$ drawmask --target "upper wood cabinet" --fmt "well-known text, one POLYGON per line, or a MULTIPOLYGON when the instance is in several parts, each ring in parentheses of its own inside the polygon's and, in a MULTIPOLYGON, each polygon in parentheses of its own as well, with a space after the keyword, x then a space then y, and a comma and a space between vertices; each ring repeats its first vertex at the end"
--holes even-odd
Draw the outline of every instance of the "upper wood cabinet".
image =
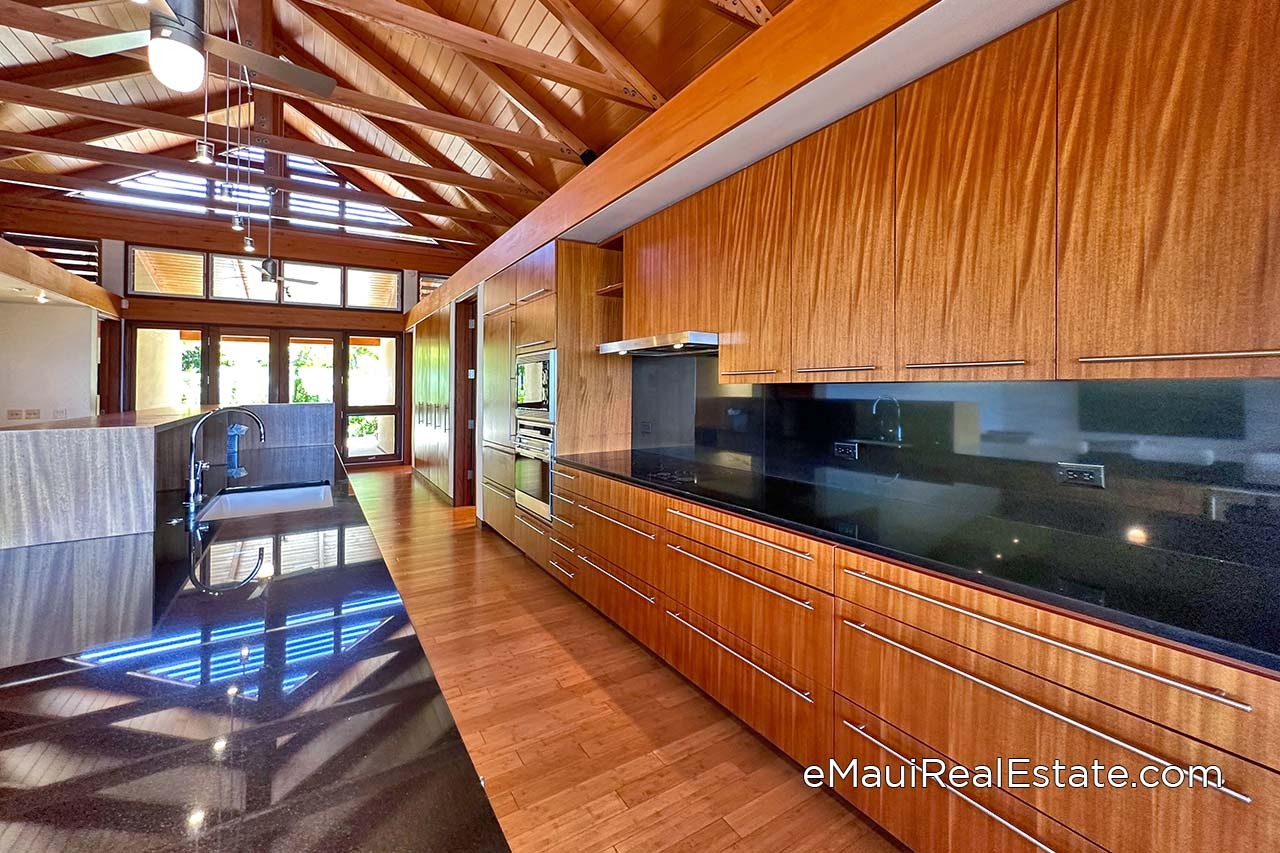
POLYGON ((516 289, 516 269, 514 265, 496 274, 485 281, 482 290, 482 299, 481 312, 484 317, 514 306, 517 298, 516 289))
POLYGON ((1054 16, 1047 16, 1014 31, 905 88, 897 94, 897 297, 895 322, 899 379, 935 380, 1050 379, 1055 376, 1055 292, 1054 245, 1056 48, 1054 16))
POLYGON ((483 318, 483 340, 481 356, 481 416, 483 441, 512 446, 515 429, 513 403, 515 313, 510 310, 491 314, 483 318))
POLYGON ((720 283, 715 280, 715 242, 719 234, 717 223, 722 212, 717 204, 719 184, 697 193, 630 227, 624 234, 624 279, 626 286, 623 322, 624 337, 629 339, 685 330, 718 332, 720 327, 716 289, 720 283))
POLYGON ((1270 60, 1280 42, 1280 18, 1274 0, 1167 0, 1078 0, 1060 11, 1059 204, 1059 375, 1064 378, 1121 377, 1251 376, 1280 374, 1280 131, 1280 80, 1270 60))
POLYGON ((725 179, 719 187, 721 235, 712 254, 719 272, 716 278, 724 310, 720 331, 719 365, 721 382, 769 383, 790 381, 791 358, 791 269, 790 212, 792 151, 787 148, 725 179))
POLYGON ((554 292, 556 288, 556 276, 557 243, 551 242, 517 262, 512 268, 515 272, 515 299, 517 303, 528 302, 547 293, 554 292))
POLYGON ((889 381, 894 378, 894 101, 891 95, 796 143, 792 148, 791 271, 791 382, 821 382, 889 381))
POLYGON ((555 347, 557 334, 556 321, 557 296, 553 293, 543 295, 535 299, 518 303, 515 313, 515 346, 517 353, 528 351, 532 352, 555 347))

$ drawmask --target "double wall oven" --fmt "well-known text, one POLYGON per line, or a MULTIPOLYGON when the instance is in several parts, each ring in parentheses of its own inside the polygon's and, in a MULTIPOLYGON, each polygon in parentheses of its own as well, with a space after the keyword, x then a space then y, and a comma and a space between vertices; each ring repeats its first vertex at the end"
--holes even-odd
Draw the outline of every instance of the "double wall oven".
POLYGON ((556 379, 556 355, 554 349, 518 355, 516 361, 516 384, 514 402, 516 418, 515 455, 515 501, 517 505, 550 521, 551 511, 551 462, 554 450, 556 379))

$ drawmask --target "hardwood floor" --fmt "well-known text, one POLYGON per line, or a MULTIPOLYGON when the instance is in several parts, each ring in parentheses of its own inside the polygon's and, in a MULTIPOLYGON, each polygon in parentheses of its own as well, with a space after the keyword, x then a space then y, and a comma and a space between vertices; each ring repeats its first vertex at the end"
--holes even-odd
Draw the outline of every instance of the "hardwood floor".
POLYGON ((472 508, 452 508, 407 468, 353 474, 352 482, 494 807, 513 851, 699 851, 835 850, 868 853, 899 849, 831 794, 804 786, 801 770, 495 534, 477 527, 472 508))

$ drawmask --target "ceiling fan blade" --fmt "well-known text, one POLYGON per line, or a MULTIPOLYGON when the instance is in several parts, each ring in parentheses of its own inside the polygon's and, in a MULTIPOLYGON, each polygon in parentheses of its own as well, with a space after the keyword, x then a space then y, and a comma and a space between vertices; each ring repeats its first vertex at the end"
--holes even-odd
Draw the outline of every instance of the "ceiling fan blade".
POLYGON ((150 39, 150 30, 139 30, 130 32, 114 33, 99 36, 55 42, 55 45, 71 53, 90 58, 94 58, 110 54, 119 53, 146 47, 150 39))
POLYGON ((287 283, 298 284, 312 286, 320 284, 316 281, 299 279, 294 278, 282 277, 280 280, 287 283))
POLYGON ((205 34, 205 45, 208 52, 246 67, 279 81, 305 90, 322 97, 328 97, 336 86, 336 81, 332 78, 216 36, 205 34))
POLYGON ((134 0, 132 1, 146 6, 153 13, 172 20, 177 20, 178 16, 165 0, 134 0))

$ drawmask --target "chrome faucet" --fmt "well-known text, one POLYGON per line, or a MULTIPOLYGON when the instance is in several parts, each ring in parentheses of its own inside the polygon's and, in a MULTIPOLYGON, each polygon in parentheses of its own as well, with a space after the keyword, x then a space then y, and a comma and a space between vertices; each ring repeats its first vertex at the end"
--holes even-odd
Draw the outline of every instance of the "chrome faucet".
POLYGON ((246 408, 238 406, 214 409, 201 417, 192 428, 188 476, 187 499, 186 505, 193 513, 204 499, 203 490, 203 473, 211 467, 207 461, 197 459, 197 442, 201 429, 207 420, 217 414, 238 412, 249 416, 258 425, 260 444, 266 441, 265 425, 258 415, 246 408))
MULTIPOLYGON (((882 396, 877 398, 873 404, 871 412, 873 417, 877 415, 879 404, 883 401, 892 402, 896 410, 896 428, 893 433, 893 438, 898 444, 902 444, 903 434, 901 407, 899 401, 894 397, 886 397, 882 396)), ((889 438, 881 428, 881 437, 886 440, 889 438)))

